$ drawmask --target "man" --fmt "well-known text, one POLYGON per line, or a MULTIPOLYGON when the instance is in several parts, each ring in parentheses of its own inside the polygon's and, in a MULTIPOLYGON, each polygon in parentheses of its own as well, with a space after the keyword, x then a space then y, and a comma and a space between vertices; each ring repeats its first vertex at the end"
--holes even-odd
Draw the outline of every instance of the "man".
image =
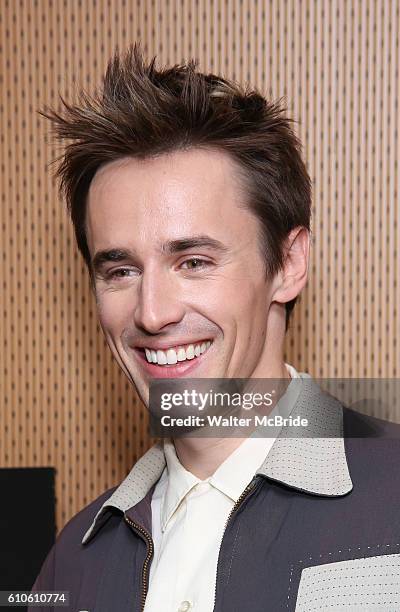
POLYGON ((398 474, 399 447, 394 427, 343 408, 337 400, 323 393, 307 374, 300 374, 283 360, 283 344, 291 311, 307 279, 310 242, 310 182, 290 123, 278 106, 267 102, 261 95, 216 76, 200 74, 193 63, 162 70, 144 62, 137 46, 109 62, 102 92, 95 98, 83 96, 78 106, 66 105, 66 114, 43 113, 54 122, 58 137, 71 139, 57 173, 69 206, 79 248, 88 266, 101 325, 113 355, 147 406, 151 380, 172 378, 283 379, 289 384, 278 405, 283 414, 302 414, 313 422, 307 435, 292 438, 284 426, 278 437, 182 436, 156 443, 136 464, 121 485, 104 493, 65 525, 32 590, 69 591, 71 610, 171 612, 260 612, 284 610, 400 610, 400 528, 398 474))

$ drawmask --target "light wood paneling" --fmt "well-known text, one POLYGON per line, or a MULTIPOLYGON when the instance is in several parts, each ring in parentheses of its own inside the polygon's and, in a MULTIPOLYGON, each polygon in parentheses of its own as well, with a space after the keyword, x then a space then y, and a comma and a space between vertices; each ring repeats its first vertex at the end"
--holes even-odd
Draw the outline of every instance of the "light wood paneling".
MULTIPOLYGON (((117 43, 121 49, 140 38, 148 56, 158 53, 161 63, 173 63, 196 56, 202 69, 254 84, 273 97, 287 96, 289 112, 300 122, 297 127, 314 185, 313 246, 310 281, 296 310, 287 344, 287 360, 298 368, 320 377, 399 377, 399 369, 399 145, 399 57, 400 6, 398 0, 202 0, 107 1, 103 0, 1 0, 1 133, 2 221, 1 359, 0 466, 57 466, 57 521, 59 529, 76 512, 106 488, 116 484, 149 445, 146 416, 136 396, 112 360, 99 329, 85 271, 74 244, 72 230, 46 164, 58 153, 46 139, 49 125, 35 112, 45 104, 60 108, 58 92, 69 99, 73 97, 72 83, 90 88, 98 82, 117 43)), ((385 416, 399 421, 400 415, 389 410, 385 416)))

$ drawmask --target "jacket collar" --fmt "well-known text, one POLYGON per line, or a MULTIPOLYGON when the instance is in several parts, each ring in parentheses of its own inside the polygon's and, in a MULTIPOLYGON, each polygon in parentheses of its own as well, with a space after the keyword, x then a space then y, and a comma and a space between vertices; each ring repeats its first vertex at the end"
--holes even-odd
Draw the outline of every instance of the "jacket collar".
POLYGON ((265 460, 256 473, 270 479, 284 484, 297 490, 322 496, 338 497, 349 493, 353 488, 346 457, 343 433, 343 407, 337 399, 323 391, 311 377, 301 379, 298 398, 290 415, 306 419, 309 426, 297 428, 284 427, 265 460))
MULTIPOLYGON (((339 401, 322 390, 309 375, 301 374, 296 383, 299 387, 298 397, 290 414, 296 416, 307 419, 309 424, 307 428, 296 428, 295 438, 293 428, 283 427, 280 434, 256 474, 281 483, 296 490, 321 496, 336 497, 349 493, 353 487, 348 468, 345 451, 343 433, 343 408, 339 401)), ((110 508, 115 508, 124 513, 141 501, 160 478, 166 464, 162 443, 158 442, 154 445, 139 459, 125 479, 103 504, 83 538, 81 543, 86 544, 104 522, 104 516, 110 508)), ((289 414, 281 414, 286 418, 289 414)))

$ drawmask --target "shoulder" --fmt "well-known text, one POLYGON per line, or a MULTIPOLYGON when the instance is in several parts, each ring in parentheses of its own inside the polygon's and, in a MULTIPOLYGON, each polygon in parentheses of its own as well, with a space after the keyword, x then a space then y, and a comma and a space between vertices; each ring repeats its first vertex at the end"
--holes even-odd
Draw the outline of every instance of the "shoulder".
POLYGON ((393 503, 400 503, 400 473, 398 469, 400 458, 400 425, 386 420, 362 414, 354 410, 344 407, 343 412, 344 440, 346 456, 351 477, 355 486, 364 487, 385 499, 390 498, 393 503))
POLYGON ((117 487, 112 487, 104 492, 100 495, 71 518, 64 526, 57 538, 58 543, 66 538, 81 543, 83 537, 88 528, 89 528, 95 517, 106 500, 110 497, 117 487))
POLYGON ((59 576, 70 576, 72 584, 72 574, 79 571, 79 559, 81 558, 84 547, 82 543, 83 536, 92 523, 103 504, 111 495, 116 487, 112 487, 104 492, 70 519, 62 529, 57 537, 55 542, 44 561, 39 574, 32 588, 32 591, 54 589, 59 583, 59 576))
POLYGON ((379 438, 400 440, 400 424, 389 421, 368 415, 363 414, 353 409, 343 406, 343 416, 344 438, 363 438, 368 439, 375 438, 379 438))

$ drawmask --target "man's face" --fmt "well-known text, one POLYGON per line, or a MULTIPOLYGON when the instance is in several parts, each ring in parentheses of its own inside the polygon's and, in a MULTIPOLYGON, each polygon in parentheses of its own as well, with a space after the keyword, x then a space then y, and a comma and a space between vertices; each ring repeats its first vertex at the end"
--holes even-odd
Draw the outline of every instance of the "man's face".
POLYGON ((259 368, 275 355, 266 353, 266 332, 273 285, 265 279, 265 265, 259 247, 259 221, 244 207, 234 162, 223 152, 196 149, 139 161, 128 157, 101 166, 90 186, 87 209, 87 237, 92 260, 99 319, 109 345, 117 361, 147 404, 150 379, 163 377, 220 378, 263 376, 259 368))

